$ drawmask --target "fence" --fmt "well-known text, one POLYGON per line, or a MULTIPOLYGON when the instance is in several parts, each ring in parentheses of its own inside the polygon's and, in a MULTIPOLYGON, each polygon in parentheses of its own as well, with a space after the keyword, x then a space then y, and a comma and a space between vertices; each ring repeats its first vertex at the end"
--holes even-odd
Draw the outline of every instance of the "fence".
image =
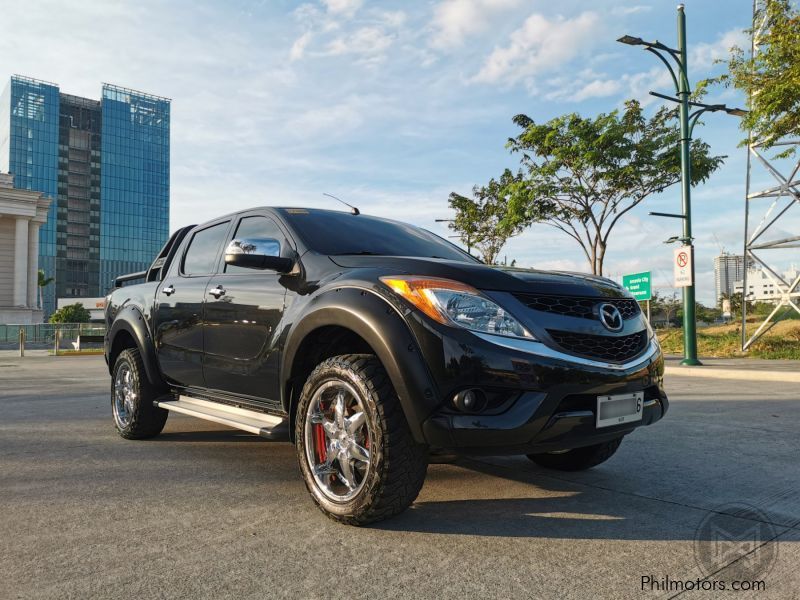
POLYGON ((0 347, 11 348, 20 347, 21 355, 24 351, 24 345, 35 345, 55 347, 56 333, 58 333, 59 345, 63 342, 71 342, 77 340, 78 336, 99 335, 104 335, 106 330, 105 325, 100 323, 81 323, 59 324, 42 323, 29 325, 12 325, 0 324, 0 347))

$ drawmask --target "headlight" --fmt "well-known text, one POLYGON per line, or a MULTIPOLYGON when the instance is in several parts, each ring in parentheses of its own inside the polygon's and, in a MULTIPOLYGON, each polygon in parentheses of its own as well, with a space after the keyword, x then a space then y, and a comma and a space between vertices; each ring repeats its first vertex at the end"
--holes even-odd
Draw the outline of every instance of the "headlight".
POLYGON ((461 327, 486 333, 532 339, 536 339, 518 321, 504 309, 472 287, 456 281, 446 279, 409 276, 389 276, 379 278, 386 285, 428 316, 442 324, 461 327))

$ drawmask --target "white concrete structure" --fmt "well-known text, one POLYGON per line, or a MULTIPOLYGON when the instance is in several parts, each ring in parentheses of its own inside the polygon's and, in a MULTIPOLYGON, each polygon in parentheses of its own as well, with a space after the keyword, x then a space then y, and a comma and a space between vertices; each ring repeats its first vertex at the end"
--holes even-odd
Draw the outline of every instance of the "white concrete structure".
POLYGON ((0 323, 13 324, 28 324, 42 322, 42 312, 38 307, 38 275, 39 229, 46 221, 51 200, 38 192, 13 189, 13 175, 0 173, 0 323))
MULTIPOLYGON (((760 301, 774 301, 779 300, 784 291, 774 277, 770 277, 766 270, 762 269, 748 269, 747 275, 748 291, 748 299, 760 301)), ((797 280, 800 275, 800 271, 793 267, 781 274, 783 279, 791 284, 797 280)), ((743 288, 743 280, 735 281, 734 288, 736 293, 741 293, 743 288)))

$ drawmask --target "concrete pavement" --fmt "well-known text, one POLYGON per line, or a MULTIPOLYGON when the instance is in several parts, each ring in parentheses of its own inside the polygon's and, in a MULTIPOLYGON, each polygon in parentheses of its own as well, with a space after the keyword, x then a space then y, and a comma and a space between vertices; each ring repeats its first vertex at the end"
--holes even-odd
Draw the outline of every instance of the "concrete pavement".
MULTIPOLYGON (((777 555, 764 579, 766 590, 755 595, 720 592, 684 592, 685 598, 797 598, 800 554, 800 393, 794 384, 667 377, 672 406, 667 418, 626 438, 616 456, 593 471, 572 474, 543 471, 523 457, 464 458, 451 465, 432 465, 418 502, 402 516, 373 527, 357 529, 332 523, 314 507, 300 478, 293 448, 191 418, 171 415, 163 435, 148 441, 124 441, 113 431, 108 396, 109 380, 102 357, 0 359, 0 597, 5 598, 298 598, 455 598, 474 597, 587 598, 674 597, 676 591, 641 589, 642 578, 692 580, 702 575, 695 557, 697 528, 710 517, 727 530, 756 525, 769 533, 748 557, 777 555), (740 511, 742 503, 755 508, 755 514, 740 511)), ((729 582, 742 574, 741 562, 728 561, 713 578, 729 582)))

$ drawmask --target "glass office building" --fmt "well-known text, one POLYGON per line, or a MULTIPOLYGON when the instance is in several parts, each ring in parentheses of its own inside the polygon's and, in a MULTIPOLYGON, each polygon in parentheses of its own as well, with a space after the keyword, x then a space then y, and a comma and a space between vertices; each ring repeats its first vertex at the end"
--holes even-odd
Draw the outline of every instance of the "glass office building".
POLYGON ((100 101, 61 93, 57 85, 14 75, 0 97, 0 171, 13 173, 15 187, 40 191, 53 199, 47 223, 41 229, 39 267, 56 282, 43 289, 43 299, 45 316, 55 311, 56 298, 100 297, 107 293, 117 275, 146 269, 168 237, 169 203, 169 142, 170 100, 104 83, 100 101))
POLYGON ((101 203, 100 254, 101 286, 105 290, 109 289, 117 275, 146 269, 168 238, 169 210, 169 164, 170 100, 107 84, 102 91, 101 203))

